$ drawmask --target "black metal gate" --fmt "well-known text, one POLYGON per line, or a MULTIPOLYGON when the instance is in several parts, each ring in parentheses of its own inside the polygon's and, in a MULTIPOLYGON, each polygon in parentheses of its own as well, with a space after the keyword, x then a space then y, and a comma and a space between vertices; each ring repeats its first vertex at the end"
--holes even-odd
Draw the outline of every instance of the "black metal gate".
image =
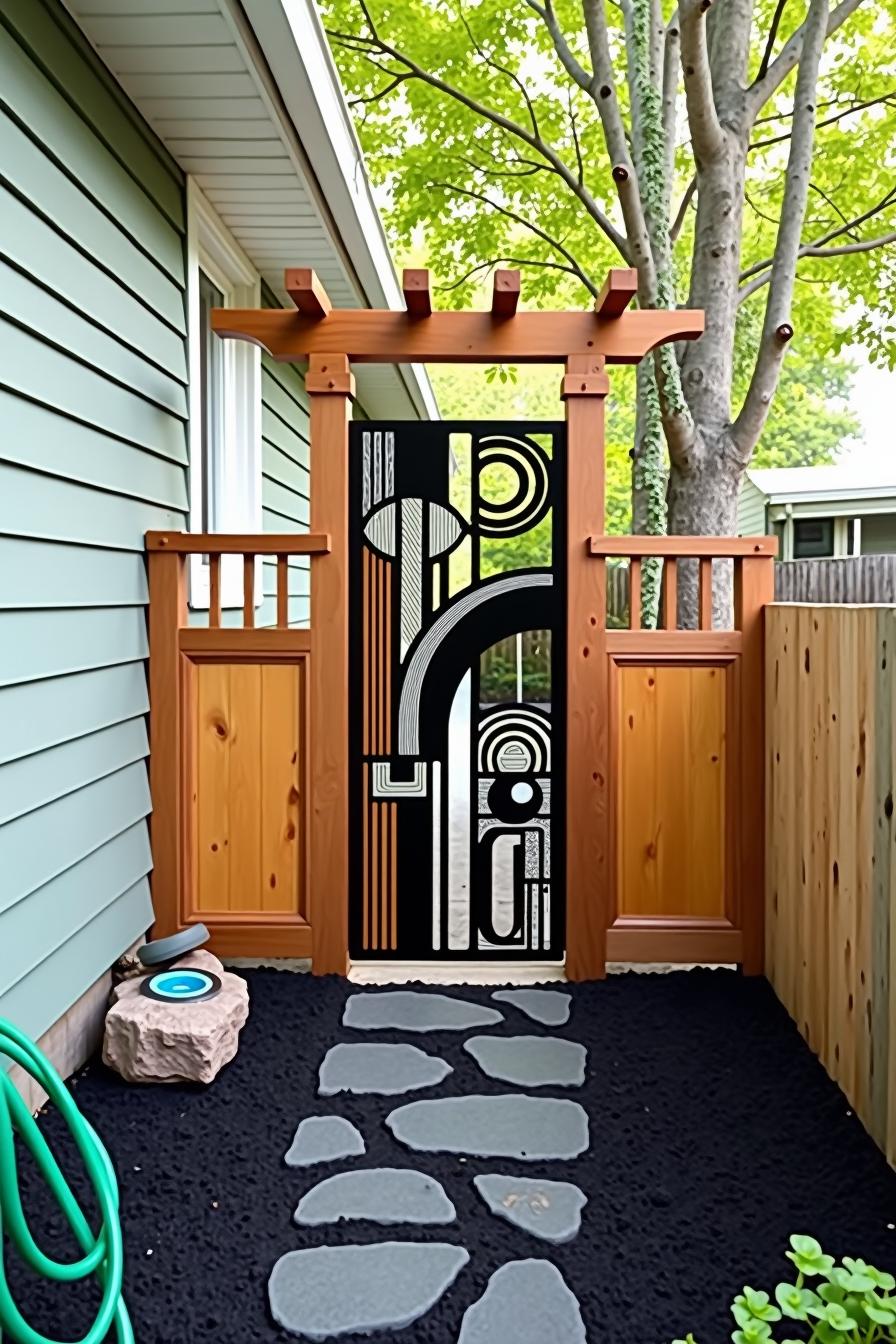
POLYGON ((353 959, 438 960, 562 960, 564 947, 565 535, 565 427, 563 423, 358 422, 351 426, 350 557, 351 678, 350 691, 352 858, 350 908, 350 953, 353 959))

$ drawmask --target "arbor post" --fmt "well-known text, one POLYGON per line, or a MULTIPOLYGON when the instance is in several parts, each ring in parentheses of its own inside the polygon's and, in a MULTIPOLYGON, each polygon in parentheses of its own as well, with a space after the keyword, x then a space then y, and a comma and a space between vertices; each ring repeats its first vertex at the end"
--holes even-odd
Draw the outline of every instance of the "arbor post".
POLYGON ((349 809, 348 723, 349 707, 349 550, 348 543, 349 459, 348 430, 355 384, 346 355, 311 355, 305 384, 310 403, 311 531, 330 534, 330 554, 317 556, 311 567, 311 617, 312 635, 310 703, 311 823, 309 838, 310 910, 313 973, 345 975, 348 967, 349 809))
POLYGON ((604 411, 609 385, 602 356, 575 355, 568 357, 560 394, 566 405, 567 441, 566 510, 567 624, 566 712, 567 716, 566 817, 566 974, 570 980, 596 979, 605 976, 607 926, 610 908, 610 872, 608 670, 606 642, 606 562, 590 556, 590 537, 605 534, 604 411))

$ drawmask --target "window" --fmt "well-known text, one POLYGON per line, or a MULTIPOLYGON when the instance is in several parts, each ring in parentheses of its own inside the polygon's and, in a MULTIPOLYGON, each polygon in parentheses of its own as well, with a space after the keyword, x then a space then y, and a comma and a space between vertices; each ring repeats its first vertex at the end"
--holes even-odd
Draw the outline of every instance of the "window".
MULTIPOLYGON (((260 280, 249 259, 192 180, 188 182, 188 303, 190 408, 190 531, 225 531, 245 533, 261 531, 261 434, 260 351, 245 341, 224 341, 211 331, 211 310, 216 307, 254 307, 260 305, 260 280)), ((223 606, 242 607, 242 558, 228 555, 221 562, 221 594, 223 606)), ((190 575, 190 602, 193 607, 209 606, 208 566, 206 557, 192 557, 190 575)), ((257 602, 261 601, 260 569, 258 565, 257 602)))
POLYGON ((222 491, 219 476, 221 461, 224 384, 224 354, 222 341, 214 335, 211 326, 211 309, 224 306, 224 294, 201 268, 198 275, 199 303, 201 454, 201 532, 221 530, 218 521, 222 491))
POLYGON ((794 520, 793 543, 793 555, 794 559, 820 557, 829 557, 834 555, 834 520, 830 518, 802 519, 794 520))

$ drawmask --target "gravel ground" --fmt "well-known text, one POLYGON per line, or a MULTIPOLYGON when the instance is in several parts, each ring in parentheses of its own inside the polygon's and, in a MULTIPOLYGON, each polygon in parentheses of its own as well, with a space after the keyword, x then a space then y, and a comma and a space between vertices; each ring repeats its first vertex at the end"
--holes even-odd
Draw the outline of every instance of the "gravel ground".
MULTIPOLYGON (((253 1004, 238 1056, 211 1087, 130 1087, 95 1063, 74 1081, 76 1099, 107 1144, 120 1175, 127 1261, 126 1292, 139 1344, 271 1344, 293 1338, 272 1324, 267 1308, 266 1279, 285 1251, 329 1243, 372 1242, 406 1234, 365 1224, 299 1229, 290 1219, 301 1194, 338 1167, 291 1170, 282 1161, 300 1119, 313 1114, 343 1114, 363 1131, 369 1152, 357 1165, 413 1166, 437 1176, 459 1211, 456 1226, 407 1229, 407 1240, 457 1241, 470 1250, 471 1262, 430 1313, 404 1331, 368 1337, 377 1344, 455 1344, 464 1310, 482 1294, 491 1273, 508 1261, 533 1255, 553 1262, 577 1297, 592 1344, 665 1344, 692 1328, 702 1344, 729 1339, 728 1303, 744 1283, 770 1289, 787 1272, 783 1254, 790 1232, 812 1232, 831 1253, 857 1255, 896 1270, 896 1173, 890 1170, 765 984, 722 969, 652 975, 618 974, 599 984, 563 986, 574 996, 571 1019, 553 1033, 583 1043, 589 1052, 585 1088, 544 1092, 576 1097, 590 1113, 591 1146, 578 1161, 531 1165, 409 1153, 383 1127, 385 1114, 406 1099, 511 1090, 482 1076, 462 1045, 466 1033, 433 1033, 415 1042, 455 1068, 442 1085, 404 1098, 316 1097, 316 1070, 327 1048, 340 1040, 408 1040, 402 1032, 353 1033, 340 1027, 342 1004, 356 986, 263 968, 245 972, 253 1004), (589 1195, 578 1237, 565 1245, 549 1246, 491 1215, 472 1188, 473 1175, 490 1171, 543 1176, 577 1183, 589 1195)), ((76 1340, 85 1328, 87 1297, 81 1290, 50 1287, 11 1265, 13 1284, 34 1325, 56 1339, 76 1340)), ((62 1254, 68 1240, 28 1163, 23 1163, 23 1196, 32 1226, 45 1249, 62 1254)), ((504 1021, 492 1030, 506 1035, 543 1030, 506 1005, 504 1021)), ((70 1155, 53 1111, 42 1122, 55 1152, 70 1155)), ((488 986, 464 986, 456 996, 493 1006, 488 986)))

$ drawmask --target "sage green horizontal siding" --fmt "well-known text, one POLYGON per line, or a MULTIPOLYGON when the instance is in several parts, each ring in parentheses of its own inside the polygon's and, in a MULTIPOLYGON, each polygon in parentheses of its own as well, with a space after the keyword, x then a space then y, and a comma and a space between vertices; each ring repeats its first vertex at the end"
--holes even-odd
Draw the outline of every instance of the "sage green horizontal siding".
POLYGON ((111 79, 58 0, 3 0, 0 4, 0 358, 0 874, 0 1011, 36 1038, 52 1024, 150 924, 148 827, 145 530, 185 527, 188 502, 185 283, 185 193, 182 173, 111 79))
MULTIPOLYGON (((280 364, 263 354, 262 361, 262 507, 263 529, 269 532, 308 532, 310 518, 310 480, 309 413, 303 373, 298 367, 280 364)), ((289 568, 289 625, 308 626, 310 613, 309 561, 306 557, 294 559, 289 568)), ((263 567, 264 604, 255 618, 258 625, 276 624, 276 564, 267 561, 263 567)))

